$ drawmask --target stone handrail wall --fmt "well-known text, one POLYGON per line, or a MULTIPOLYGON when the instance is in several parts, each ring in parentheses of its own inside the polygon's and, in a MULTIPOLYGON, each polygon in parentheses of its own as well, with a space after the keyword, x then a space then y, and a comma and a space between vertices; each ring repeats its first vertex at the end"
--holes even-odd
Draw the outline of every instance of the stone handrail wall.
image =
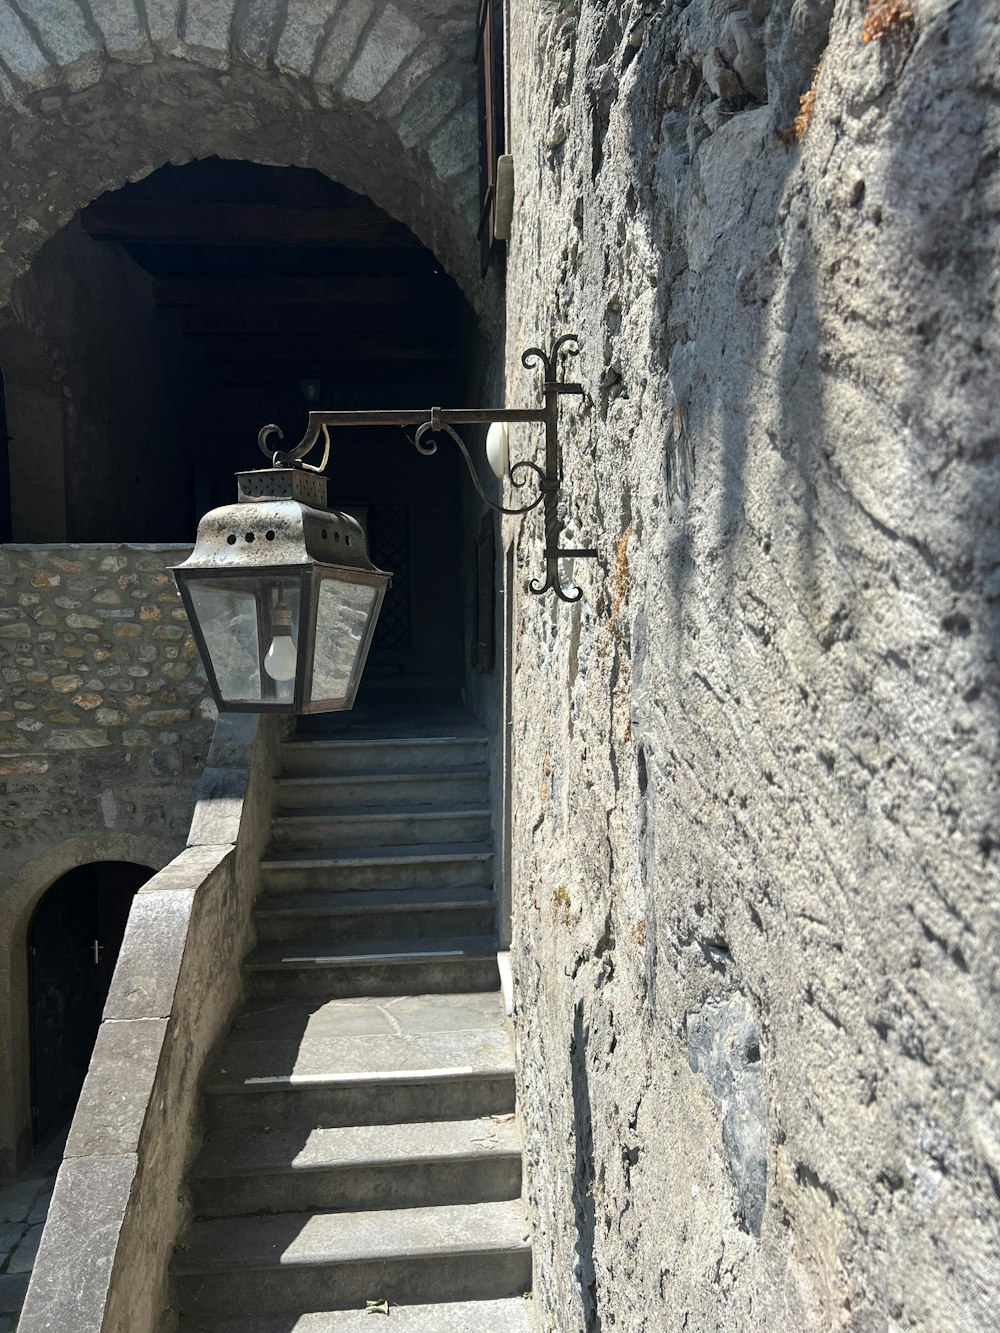
POLYGON ((184 1178, 197 1145, 198 1085, 204 1062, 242 999, 241 960, 253 942, 252 905, 257 891, 259 859, 269 832, 272 777, 277 765, 281 728, 279 719, 244 715, 218 720, 186 848, 139 891, 133 906, 87 1078, 75 1114, 19 1325, 22 1333, 155 1333, 168 1306, 168 1266, 175 1239, 185 1221, 184 1178))

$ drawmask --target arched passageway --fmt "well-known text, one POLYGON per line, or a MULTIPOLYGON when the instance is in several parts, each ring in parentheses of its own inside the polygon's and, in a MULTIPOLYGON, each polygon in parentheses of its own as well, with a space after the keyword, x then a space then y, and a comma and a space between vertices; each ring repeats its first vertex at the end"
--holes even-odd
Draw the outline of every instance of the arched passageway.
POLYGON ((70 1119, 83 1084, 134 895, 155 871, 129 862, 98 862, 77 867, 59 877, 42 897, 32 917, 27 936, 29 991, 32 1131, 37 1150, 70 1119))
MULTIPOLYGON (((33 476, 32 459, 15 438, 11 461, 17 529, 40 541, 105 542, 191 542, 201 513, 234 500, 234 472, 262 464, 255 437, 264 422, 279 422, 293 440, 303 431, 309 407, 397 407, 457 401, 464 397, 474 319, 457 286, 413 233, 374 204, 317 171, 213 158, 168 167, 91 203, 43 247, 15 290, 32 327, 8 326, 0 340, 16 360, 30 341, 43 344, 52 362, 47 374, 11 377, 12 395, 32 394, 40 377, 60 386, 63 449, 48 471, 66 499, 59 513, 33 476)), ((379 683, 457 695, 463 683, 461 559, 462 503, 457 456, 446 448, 430 460, 417 454, 399 430, 338 432, 331 468, 330 503, 356 511, 368 530, 373 559, 394 574, 366 673, 366 689, 379 683)))

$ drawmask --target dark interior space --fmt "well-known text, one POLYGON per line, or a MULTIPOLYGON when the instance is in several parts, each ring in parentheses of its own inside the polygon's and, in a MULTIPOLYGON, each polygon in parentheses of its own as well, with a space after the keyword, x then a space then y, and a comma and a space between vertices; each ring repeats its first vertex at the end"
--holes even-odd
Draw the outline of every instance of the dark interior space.
MULTIPOLYGON (((180 335, 197 371, 198 425, 182 446, 192 477, 195 503, 202 509, 231 500, 234 470, 257 465, 256 434, 264 422, 277 421, 291 438, 304 430, 308 406, 336 408, 389 407, 451 399, 461 388, 464 308, 456 286, 410 231, 367 200, 315 171, 209 158, 183 167, 166 166, 142 181, 96 200, 79 215, 82 230, 95 244, 118 246, 150 277, 157 316, 180 335)), ((155 539, 185 539, 190 528, 190 512, 159 519, 171 529, 157 532, 155 539)), ((332 493, 351 486, 346 442, 340 441, 342 457, 336 460, 332 493)))
POLYGON ((84 1081, 135 892, 155 873, 149 868, 125 862, 98 862, 77 867, 57 879, 38 904, 28 930, 32 1118, 35 1146, 40 1147, 70 1119, 84 1081))
POLYGON ((12 536, 10 472, 9 457, 9 441, 7 423, 3 367, 0 367, 0 542, 9 542, 12 536))
MULTIPOLYGON (((315 171, 210 159, 169 167, 96 200, 42 250, 22 284, 21 303, 61 367, 54 406, 63 422, 64 532, 35 514, 29 540, 192 542, 200 515, 235 500, 235 471, 267 465, 256 443, 261 425, 277 422, 290 446, 303 435, 309 408, 423 407, 463 400, 473 320, 454 282, 407 228, 365 199, 315 171)), ((367 528, 373 560, 394 574, 366 670, 366 692, 404 676, 409 684, 454 694, 462 680, 461 489, 455 452, 445 444, 431 460, 417 454, 401 431, 336 431, 328 473, 330 504, 354 510, 367 528)), ((45 503, 41 489, 14 494, 15 513, 45 503)))

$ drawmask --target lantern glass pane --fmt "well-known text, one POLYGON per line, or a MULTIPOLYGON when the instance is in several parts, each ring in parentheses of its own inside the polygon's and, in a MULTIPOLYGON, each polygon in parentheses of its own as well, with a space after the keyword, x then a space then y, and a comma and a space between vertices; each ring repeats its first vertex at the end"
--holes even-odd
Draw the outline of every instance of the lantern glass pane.
POLYGON ((299 638, 300 577, 227 576, 216 579, 191 578, 188 583, 188 589, 222 697, 229 703, 289 703, 293 700, 295 676, 277 680, 261 666, 275 637, 273 613, 281 603, 291 616, 291 644, 297 649, 299 638))
POLYGON ((351 582, 334 577, 324 577, 321 582, 318 597, 311 702, 346 699, 352 691, 352 682, 363 666, 360 658, 367 641, 368 628, 379 590, 368 584, 351 582))

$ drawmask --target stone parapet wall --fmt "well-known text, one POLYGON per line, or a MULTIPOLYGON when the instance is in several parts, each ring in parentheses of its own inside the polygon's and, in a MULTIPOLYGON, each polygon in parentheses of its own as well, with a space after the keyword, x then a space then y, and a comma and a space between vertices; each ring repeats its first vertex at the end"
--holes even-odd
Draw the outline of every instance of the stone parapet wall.
POLYGON ((0 844, 10 853, 26 845, 45 846, 57 839, 61 825, 84 823, 115 827, 149 820, 181 837, 189 819, 216 712, 169 567, 184 559, 188 547, 92 546, 5 546, 0 549, 0 844))
POLYGON ((199 1086, 206 1061, 243 999, 242 959, 253 939, 252 909, 258 886, 260 856, 269 835, 274 773, 278 769, 283 718, 228 714, 216 727, 207 769, 185 849, 139 891, 134 902, 84 1087, 77 1106, 18 1328, 27 1333, 72 1330, 76 1333, 154 1333, 177 1324, 169 1309, 168 1267, 190 1205, 184 1182, 199 1143, 199 1086))

